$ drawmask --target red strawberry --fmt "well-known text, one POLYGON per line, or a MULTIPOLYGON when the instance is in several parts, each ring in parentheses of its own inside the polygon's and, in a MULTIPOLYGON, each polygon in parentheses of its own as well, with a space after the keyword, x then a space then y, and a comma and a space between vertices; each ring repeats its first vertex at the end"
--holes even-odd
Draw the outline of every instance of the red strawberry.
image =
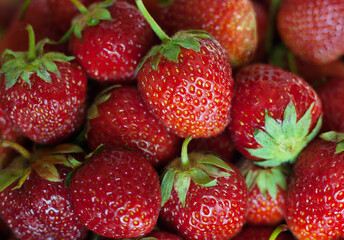
POLYGON ((7 27, 10 23, 13 17, 13 16, 18 9, 22 1, 23 0, 2 0, 0 3, 0 28, 7 28, 7 27))
POLYGON ((283 0, 277 17, 278 25, 278 29, 283 41, 291 49, 293 53, 305 59, 318 64, 325 63, 338 59, 342 55, 344 54, 344 30, 343 26, 344 22, 344 2, 341 0, 283 0))
POLYGON ((159 167, 163 166, 170 160, 176 156, 181 142, 179 138, 168 131, 166 127, 158 122, 145 105, 138 89, 132 86, 125 86, 121 87, 117 87, 102 94, 96 99, 94 104, 89 111, 88 124, 87 141, 90 148, 94 150, 101 144, 114 147, 127 147, 141 152, 148 161, 155 167, 159 167))
POLYGON ((195 29, 203 29, 216 38, 226 51, 230 60, 231 66, 235 67, 247 63, 253 56, 256 49, 257 43, 256 26, 255 13, 250 0, 215 0, 211 1, 203 0, 174 0, 170 6, 162 10, 160 14, 160 22, 168 31, 170 35, 180 30, 195 29))
POLYGON ((167 167, 161 184, 163 205, 160 215, 160 219, 163 225, 179 234, 186 239, 220 239, 227 240, 239 232, 245 221, 245 215, 247 204, 247 188, 243 178, 239 171, 231 165, 228 165, 220 159, 213 155, 201 153, 195 153, 187 154, 187 146, 191 138, 187 138, 183 144, 181 156, 170 163, 167 167))
POLYGON ((153 47, 142 63, 143 64, 137 75, 140 90, 146 103, 155 116, 159 119, 176 134, 180 137, 185 138, 189 136, 195 137, 208 137, 216 135, 223 131, 228 123, 231 104, 233 82, 232 75, 232 70, 229 64, 227 57, 219 43, 204 32, 195 31, 179 32, 173 38, 169 38, 160 28, 155 22, 151 21, 141 1, 137 1, 139 8, 147 18, 152 27, 160 38, 164 44, 153 47))
POLYGON ((331 78, 323 84, 316 88, 318 94, 323 103, 324 114, 324 118, 323 131, 328 131, 332 130, 342 132, 344 132, 344 107, 343 103, 344 89, 344 78, 331 78))
POLYGON ((29 25, 30 45, 29 52, 13 52, 9 50, 5 53, 5 62, 0 72, 0 84, 1 106, 8 117, 18 126, 25 136, 38 143, 51 144, 62 141, 66 139, 80 128, 83 123, 86 113, 86 93, 87 79, 85 74, 78 65, 68 62, 71 58, 59 53, 49 53, 43 54, 43 49, 44 41, 39 43, 34 48, 34 35, 31 27, 29 25))
POLYGON ((290 183, 288 187, 286 203, 286 221, 293 234, 300 240, 313 239, 321 240, 344 239, 344 217, 343 210, 344 188, 343 184, 344 176, 344 134, 329 132, 320 136, 326 140, 319 138, 308 145, 300 155, 295 164, 290 183))
MULTIPOLYGON (((69 192, 65 185, 65 181, 68 173, 72 169, 62 165, 54 166, 54 164, 63 164, 69 166, 74 166, 75 161, 67 155, 63 155, 60 153, 70 153, 83 151, 74 145, 62 145, 52 150, 42 149, 32 153, 23 150, 25 159, 22 157, 16 158, 11 162, 7 168, 0 170, 1 181, 0 182, 0 214, 12 230, 19 238, 24 240, 28 239, 43 240, 50 239, 55 240, 66 239, 83 239, 86 234, 86 230, 79 221, 71 207, 69 192)), ((11 146, 17 147, 12 144, 11 146)))
POLYGON ((132 82, 136 80, 134 75, 137 66, 141 59, 148 51, 154 43, 154 34, 138 9, 134 6, 126 2, 117 1, 110 6, 111 2, 108 1, 103 3, 94 4, 90 6, 88 11, 78 16, 73 20, 75 33, 71 38, 69 42, 69 48, 71 52, 90 77, 98 81, 113 82, 132 82), (104 11, 104 14, 97 25, 83 26, 90 15, 94 13, 104 11))
MULTIPOLYGON (((235 236, 232 240, 270 240, 269 236, 270 237, 274 231, 274 227, 260 227, 248 226, 244 226, 240 233, 235 236)), ((275 238, 272 239, 276 240, 293 240, 295 239, 290 232, 282 232, 275 238)))
POLYGON ((195 151, 196 152, 210 152, 216 154, 223 160, 227 162, 231 162, 235 160, 236 151, 234 147, 234 144, 231 138, 231 137, 227 131, 225 131, 215 136, 207 138, 201 138, 195 139, 189 143, 189 151, 191 152, 195 151))
POLYGON ((153 232, 149 234, 140 240, 146 240, 147 237, 147 240, 184 240, 181 237, 174 234, 162 231, 156 231, 158 232, 153 232))
POLYGON ((104 150, 93 155, 89 162, 81 168, 72 176, 70 185, 72 201, 73 206, 77 215, 85 226, 92 231, 103 236, 117 239, 139 237, 144 235, 152 231, 159 215, 161 200, 159 180, 158 176, 153 167, 139 154, 133 151, 109 149, 105 148, 104 150))
POLYGON ((229 125, 229 129, 238 150, 247 157, 256 160, 264 160, 255 163, 266 166, 276 166, 284 162, 293 162, 301 151, 317 134, 321 126, 321 119, 322 109, 321 102, 314 90, 303 80, 299 77, 291 73, 270 65, 258 64, 242 68, 236 76, 236 83, 235 96, 231 113, 231 122, 229 125))

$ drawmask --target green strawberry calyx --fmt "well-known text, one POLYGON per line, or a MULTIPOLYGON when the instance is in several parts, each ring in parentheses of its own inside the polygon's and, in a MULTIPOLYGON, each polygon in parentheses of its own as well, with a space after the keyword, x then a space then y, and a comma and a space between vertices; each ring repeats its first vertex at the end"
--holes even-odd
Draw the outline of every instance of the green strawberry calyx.
POLYGON ((200 44, 199 42, 201 38, 214 38, 206 32, 201 30, 197 30, 183 31, 178 32, 171 38, 164 32, 148 12, 143 3, 142 0, 136 0, 137 7, 141 12, 154 31, 163 43, 160 45, 154 46, 142 60, 139 64, 137 68, 136 72, 138 72, 146 61, 150 58, 150 63, 153 70, 157 70, 160 60, 163 55, 168 61, 178 63, 178 58, 182 47, 186 49, 191 49, 197 52, 201 51, 200 50, 200 44))
POLYGON ((239 169, 242 174, 245 178, 246 184, 249 192, 256 186, 266 199, 268 199, 268 193, 272 199, 277 199, 277 195, 279 191, 287 191, 287 176, 289 175, 289 171, 288 166, 283 165, 275 167, 263 168, 254 165, 251 160, 245 159, 239 169), (277 189, 280 188, 281 190, 277 189))
POLYGON ((332 142, 337 143, 336 150, 335 154, 336 154, 340 153, 344 151, 344 133, 337 132, 333 131, 328 131, 330 132, 323 133, 320 135, 320 139, 321 138, 324 140, 332 142))
POLYGON ((188 190, 192 181, 198 185, 206 187, 215 186, 219 177, 226 177, 230 176, 230 172, 234 170, 226 163, 215 155, 196 152, 188 154, 187 151, 187 147, 192 138, 188 136, 183 143, 181 153, 181 157, 176 159, 169 164, 165 170, 161 184, 162 206, 167 202, 171 195, 172 189, 174 188, 183 207, 185 207, 186 198, 188 190), (227 170, 223 172, 221 169, 227 170))
POLYGON ((74 57, 67 56, 61 53, 55 52, 49 52, 44 54, 44 44, 53 42, 48 39, 44 39, 39 42, 35 46, 35 37, 33 29, 31 25, 27 25, 27 29, 29 37, 29 52, 15 52, 9 49, 5 50, 2 56, 3 65, 0 71, 0 73, 5 74, 5 79, 6 89, 10 88, 18 81, 19 77, 25 82, 31 86, 30 78, 32 74, 35 74, 43 80, 50 83, 52 82, 51 73, 55 73, 56 75, 60 77, 60 73, 58 68, 55 62, 66 62, 70 61, 74 59, 74 57))
POLYGON ((273 118, 269 116, 268 111, 265 111, 265 125, 264 130, 260 129, 256 129, 254 133, 254 138, 261 147, 256 149, 246 148, 246 149, 251 155, 264 160, 262 161, 255 161, 254 163, 259 166, 268 167, 278 166, 285 162, 294 163, 297 157, 304 147, 319 133, 322 123, 322 116, 319 117, 315 126, 310 132, 312 121, 312 111, 314 106, 314 102, 311 105, 303 116, 297 121, 297 115, 295 107, 292 101, 286 106, 282 122, 280 123, 273 118))
POLYGON ((20 155, 14 158, 5 168, 0 170, 0 192, 15 182, 13 189, 20 188, 33 170, 42 178, 54 182, 60 182, 62 181, 55 165, 59 164, 64 165, 73 169, 81 165, 82 164, 69 154, 78 153, 82 153, 83 151, 79 146, 72 144, 62 144, 52 148, 46 148, 38 149, 32 152, 30 152, 20 145, 16 143, 2 139, 0 139, 0 147, 9 147, 14 149, 20 153, 20 155))
POLYGON ((109 21, 113 20, 110 12, 107 8, 113 4, 116 0, 108 0, 101 2, 97 2, 91 5, 87 8, 77 0, 70 0, 78 9, 81 13, 75 17, 72 21, 71 27, 66 33, 59 41, 59 43, 67 41, 72 33, 80 40, 82 39, 82 32, 86 27, 91 26, 95 26, 99 24, 101 20, 109 21))

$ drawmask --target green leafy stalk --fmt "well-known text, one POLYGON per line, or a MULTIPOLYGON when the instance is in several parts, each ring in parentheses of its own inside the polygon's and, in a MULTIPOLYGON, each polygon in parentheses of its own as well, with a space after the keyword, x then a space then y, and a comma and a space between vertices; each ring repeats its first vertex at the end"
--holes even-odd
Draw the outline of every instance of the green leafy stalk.
POLYGON ((35 39, 35 35, 33 29, 31 25, 28 25, 26 29, 27 29, 29 37, 29 48, 28 57, 29 61, 32 61, 37 58, 36 57, 35 39))
POLYGON ((82 4, 77 0, 70 0, 70 2, 72 2, 78 9, 81 13, 86 14, 88 13, 88 9, 82 4))
POLYGON ((188 138, 184 140, 182 147, 181 156, 181 164, 182 168, 187 169, 188 169, 188 168, 190 164, 189 160, 188 155, 187 147, 189 143, 192 139, 192 137, 188 137, 188 138))
POLYGON ((288 230, 288 226, 286 224, 282 224, 280 225, 275 229, 271 235, 270 234, 269 240, 273 240, 277 239, 277 238, 281 232, 284 232, 288 230))
POLYGON ((19 19, 22 20, 23 20, 26 14, 27 10, 30 5, 32 1, 33 0, 25 0, 25 1, 22 6, 20 10, 20 12, 19 19))

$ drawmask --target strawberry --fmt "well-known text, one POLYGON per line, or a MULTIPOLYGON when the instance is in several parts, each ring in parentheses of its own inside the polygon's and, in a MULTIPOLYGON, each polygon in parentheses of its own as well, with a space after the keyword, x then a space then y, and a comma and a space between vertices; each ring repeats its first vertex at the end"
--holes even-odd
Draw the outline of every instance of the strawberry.
POLYGON ((298 76, 274 66, 263 64, 255 64, 241 69, 235 77, 236 83, 235 96, 231 113, 231 122, 228 127, 237 148, 242 154, 249 158, 256 160, 255 164, 267 166, 277 166, 284 162, 294 162, 297 156, 306 145, 316 136, 320 129, 322 109, 321 102, 315 91, 302 79, 298 76))
POLYGON ((167 30, 169 34, 173 34, 181 30, 194 29, 198 29, 206 31, 213 36, 223 47, 227 53, 232 67, 240 66, 249 62, 253 56, 257 46, 257 39, 255 13, 252 5, 249 0, 215 0, 211 1, 201 0, 174 0, 170 5, 162 10, 159 18, 162 26, 167 30))
POLYGON ((337 59, 344 54, 344 28, 342 27, 344 22, 344 2, 341 0, 284 0, 281 5, 277 17, 277 24, 278 30, 283 41, 291 50, 295 54, 306 60, 319 64, 323 64, 337 59))
POLYGON ((12 142, 9 145, 20 151, 23 155, 16 158, 11 162, 7 168, 0 170, 0 213, 3 218, 11 229, 19 238, 24 240, 29 239, 41 240, 50 239, 56 240, 65 239, 83 239, 86 234, 86 228, 84 228, 76 216, 71 206, 69 191, 65 186, 65 182, 67 175, 71 170, 71 168, 81 164, 70 157, 70 154, 83 151, 79 147, 65 144, 52 149, 39 149, 31 153, 12 142))
POLYGON ((130 150, 105 148, 101 151, 93 154, 90 160, 82 167, 75 172, 71 179, 70 185, 72 204, 78 217, 87 228, 96 233, 103 236, 117 239, 139 237, 144 235, 152 231, 159 215, 161 200, 161 195, 158 175, 148 161, 140 154, 130 150))
POLYGON ((232 71, 225 53, 223 49, 217 41, 213 39, 206 33, 197 31, 188 31, 180 32, 171 38, 167 36, 150 16, 144 7, 141 1, 137 1, 140 10, 142 11, 156 33, 161 39, 163 43, 152 48, 152 49, 144 59, 139 69, 137 77, 140 90, 146 103, 155 116, 171 129, 171 131, 180 137, 184 138, 191 136, 195 138, 200 137, 208 137, 216 135, 223 131, 228 123, 229 119, 229 113, 231 106, 232 90, 233 86, 232 71))
POLYGON ((344 133, 328 132, 315 140, 306 147, 300 155, 295 164, 287 192, 286 207, 286 221, 293 234, 300 240, 311 239, 323 240, 344 239, 344 225, 343 204, 344 188, 343 184, 344 176, 343 172, 344 168, 344 133))
POLYGON ((264 227, 250 226, 244 226, 240 233, 235 236, 232 240, 268 240, 266 239, 272 240, 293 240, 295 239, 290 232, 286 232, 276 233, 279 235, 272 238, 270 239, 270 237, 274 232, 274 228, 265 226, 264 227))
POLYGON ((176 232, 186 239, 229 239, 239 232, 245 221, 245 215, 247 204, 247 188, 243 178, 239 171, 232 165, 226 163, 214 155, 196 152, 187 154, 187 146, 192 138, 186 138, 182 147, 181 157, 174 160, 169 164, 165 170, 161 184, 162 190, 162 207, 160 215, 161 223, 169 229, 176 232))
POLYGON ((161 231, 157 231, 149 234, 140 240, 183 240, 180 236, 167 232, 161 231))
POLYGON ((176 156, 181 142, 179 138, 168 131, 166 127, 160 123, 149 111, 142 98, 138 89, 133 86, 124 86, 122 87, 117 87, 102 94, 95 100, 94 104, 90 109, 88 115, 88 122, 87 141, 90 149, 95 150, 101 144, 114 147, 127 147, 138 151, 155 167, 159 167, 163 166, 170 160, 176 156))
POLYGON ((91 78, 104 82, 135 82, 135 70, 140 60, 148 51, 154 43, 154 36, 153 32, 141 14, 136 7, 126 2, 110 0, 102 3, 96 3, 90 6, 88 10, 85 7, 81 10, 83 13, 74 19, 72 28, 76 34, 70 37, 69 46, 70 52, 75 56, 77 60, 91 78), (98 18, 92 20, 89 26, 83 26, 90 21, 87 19, 96 15, 98 18), (99 22, 96 26, 93 22, 99 22))
POLYGON ((8 118, 18 126, 25 136, 36 142, 44 144, 51 144, 63 141, 80 128, 84 121, 86 113, 86 93, 87 79, 85 74, 77 64, 68 62, 72 58, 56 52, 43 54, 43 47, 46 40, 43 40, 34 46, 35 39, 32 28, 29 24, 28 28, 30 39, 30 48, 28 52, 14 52, 8 49, 4 54, 5 61, 0 72, 0 92, 1 106, 8 118))
POLYGON ((342 100, 344 92, 344 78, 331 78, 323 84, 317 87, 316 90, 321 100, 325 104, 323 105, 324 113, 324 122, 322 130, 324 131, 328 131, 332 130, 340 132, 344 132, 344 121, 343 123, 344 115, 344 109, 342 100))
POLYGON ((2 0, 0 3, 0 28, 5 28, 8 26, 20 5, 21 1, 22 0, 2 0))

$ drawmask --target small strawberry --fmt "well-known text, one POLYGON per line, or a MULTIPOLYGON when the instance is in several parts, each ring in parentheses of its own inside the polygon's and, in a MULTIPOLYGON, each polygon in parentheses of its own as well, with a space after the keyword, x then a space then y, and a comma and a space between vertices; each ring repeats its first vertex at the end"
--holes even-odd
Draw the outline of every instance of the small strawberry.
POLYGON ((226 163, 214 155, 210 154, 195 152, 187 154, 187 146, 192 138, 187 138, 184 142, 182 147, 181 158, 177 158, 168 165, 165 171, 161 185, 162 189, 162 207, 160 215, 160 219, 163 225, 179 234, 186 239, 220 239, 225 240, 229 239, 239 232, 245 221, 245 215, 247 204, 247 188, 244 179, 238 170, 233 166, 226 163))
POLYGON ((69 41, 69 48, 71 52, 90 77, 96 80, 104 82, 135 82, 135 70, 141 59, 154 44, 154 35, 148 24, 136 7, 126 2, 110 0, 104 2, 92 4, 87 10, 85 7, 79 7, 82 14, 78 15, 73 21, 72 29, 74 32, 69 41))
POLYGON ((223 49, 218 42, 202 31, 193 31, 179 32, 173 38, 168 37, 148 14, 141 1, 136 1, 139 8, 147 19, 156 33, 161 39, 163 43, 153 48, 144 59, 140 68, 137 76, 139 87, 145 101, 155 116, 171 129, 171 131, 180 137, 185 138, 189 136, 195 137, 208 137, 216 135, 223 131, 228 123, 229 119, 229 113, 231 106, 232 90, 233 86, 232 71, 225 53, 223 49))
POLYGON ((70 184, 72 203, 75 212, 85 226, 92 231, 103 236, 117 239, 139 237, 144 235, 152 231, 156 223, 159 214, 161 201, 161 195, 158 175, 148 161, 144 159, 142 155, 133 151, 123 149, 119 150, 106 148, 101 151, 94 154, 86 164, 75 172, 71 179, 70 184))
POLYGON ((235 77, 236 83, 235 96, 231 113, 231 122, 229 125, 229 129, 238 150, 247 157, 256 160, 256 164, 267 166, 277 166, 284 162, 294 162, 297 156, 308 143, 316 136, 320 129, 322 109, 321 102, 315 91, 302 79, 298 76, 274 66, 262 64, 255 64, 241 69, 235 77))
POLYGON ((149 111, 142 98, 138 89, 133 86, 126 86, 120 87, 118 86, 113 89, 103 92, 95 101, 88 114, 88 122, 87 141, 91 150, 95 150, 99 145, 103 144, 114 147, 127 147, 141 152, 146 159, 155 167, 162 167, 170 160, 176 156, 181 144, 180 138, 169 132, 167 128, 159 122, 149 111))
MULTIPOLYGON (((265 227, 267 226, 262 227, 248 226, 244 226, 240 233, 235 236, 232 240, 284 240, 293 240, 295 239, 290 232, 283 232, 281 231, 286 231, 286 229, 280 229, 282 230, 276 229, 275 232, 273 227, 265 227)), ((287 227, 285 226, 281 225, 283 226, 281 227, 287 227)))
POLYGON ((278 30, 284 43, 290 48, 293 53, 311 62, 319 64, 323 64, 337 59, 344 54, 344 28, 342 27, 344 23, 344 1, 340 0, 283 0, 277 16, 277 22, 278 30))
POLYGON ((43 47, 47 40, 43 40, 34 46, 35 39, 32 27, 29 24, 28 28, 30 39, 30 47, 28 52, 14 52, 10 50, 6 50, 3 57, 5 61, 0 72, 0 91, 1 107, 7 116, 14 123, 18 126, 25 136, 36 142, 46 144, 51 144, 63 141, 80 128, 84 121, 86 114, 86 93, 87 79, 85 74, 77 64, 68 62, 73 57, 68 57, 60 53, 54 52, 43 54, 43 47))
POLYGON ((324 114, 324 118, 323 131, 328 131, 332 130, 340 132, 344 132, 344 107, 343 103, 344 89, 344 78, 331 78, 321 85, 316 88, 316 90, 320 98, 323 103, 324 114))
POLYGON ((344 176, 344 133, 328 132, 315 140, 306 147, 300 155, 295 164, 287 192, 286 207, 286 221, 290 229, 297 239, 303 240, 310 239, 325 240, 344 239, 344 215, 343 210, 344 188, 343 184, 344 176))
POLYGON ((159 19, 164 29, 167 29, 169 34, 173 34, 180 30, 199 29, 206 31, 216 39, 227 52, 231 66, 235 67, 243 65, 249 62, 252 58, 255 52, 257 45, 256 22, 254 10, 250 0, 215 0, 211 1, 203 0, 174 0, 170 5, 161 11, 159 19))
POLYGON ((69 168, 81 164, 69 155, 83 151, 78 146, 64 144, 52 149, 39 149, 31 153, 16 144, 12 142, 7 144, 20 151, 23 155, 16 158, 4 169, 0 170, 0 214, 14 233, 21 239, 26 240, 30 239, 41 240, 51 239, 56 240, 66 239, 70 240, 83 239, 86 234, 86 230, 79 221, 71 207, 69 192, 64 184, 68 173, 73 169, 69 168))

